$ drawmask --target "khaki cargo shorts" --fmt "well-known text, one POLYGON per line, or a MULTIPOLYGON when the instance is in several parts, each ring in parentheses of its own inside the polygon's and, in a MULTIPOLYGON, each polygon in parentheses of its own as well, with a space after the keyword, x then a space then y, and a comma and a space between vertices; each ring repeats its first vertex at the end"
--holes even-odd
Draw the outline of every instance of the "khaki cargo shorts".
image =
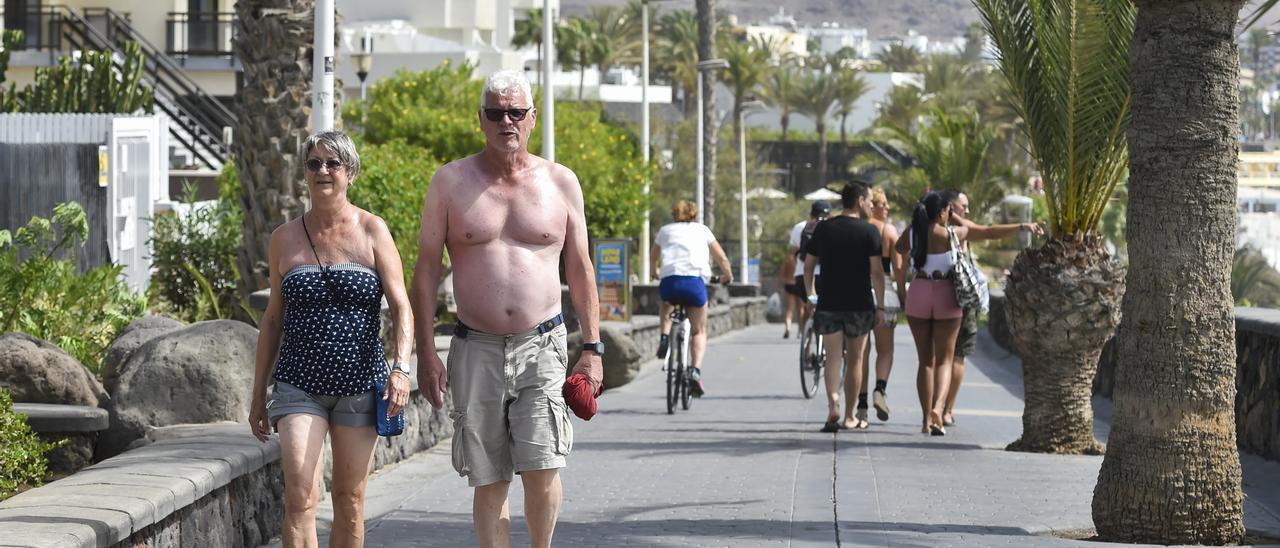
POLYGON ((562 392, 567 366, 566 329, 562 324, 543 334, 534 331, 513 335, 493 335, 469 330, 464 337, 454 336, 448 356, 448 383, 453 406, 449 414, 453 421, 452 458, 454 468, 473 487, 512 480, 514 474, 525 471, 564 468, 572 445, 573 434, 562 392))

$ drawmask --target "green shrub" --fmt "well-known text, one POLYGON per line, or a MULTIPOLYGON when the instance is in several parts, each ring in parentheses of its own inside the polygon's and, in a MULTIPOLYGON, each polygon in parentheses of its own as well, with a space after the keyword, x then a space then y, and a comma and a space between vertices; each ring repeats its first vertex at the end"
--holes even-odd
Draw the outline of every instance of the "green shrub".
POLYGON ((397 140, 383 144, 362 143, 359 149, 362 168, 360 174, 348 192, 349 198, 355 205, 383 218, 386 222, 398 249, 403 264, 406 282, 410 281, 417 258, 423 199, 432 175, 441 164, 421 148, 397 140))
POLYGON ((148 293, 151 307, 189 322, 231 318, 251 320, 249 309, 238 290, 241 278, 237 265, 237 255, 242 239, 242 212, 233 198, 238 182, 233 162, 227 162, 219 179, 219 198, 212 204, 195 208, 195 188, 189 185, 184 190, 187 213, 182 216, 170 213, 156 216, 153 220, 153 229, 150 242, 154 269, 148 293))
POLYGON ((14 412, 11 394, 6 390, 0 388, 0 500, 7 498, 25 486, 38 486, 48 477, 46 453, 66 442, 47 443, 40 439, 30 428, 26 421, 26 415, 14 412))
MULTIPOLYGON (((479 126, 478 110, 483 81, 474 78, 474 68, 469 65, 454 67, 446 63, 434 69, 418 72, 403 71, 370 87, 368 101, 348 103, 343 112, 347 120, 360 121, 364 128, 363 143, 377 145, 401 142, 409 147, 395 149, 410 156, 409 163, 418 163, 419 154, 435 159, 436 166, 477 153, 484 148, 484 138, 479 126)), ((604 119, 600 106, 593 103, 565 104, 556 110, 556 160, 576 173, 582 185, 589 233, 593 238, 628 237, 638 233, 645 205, 642 200, 643 182, 647 169, 642 160, 637 138, 625 128, 604 119)), ((402 196, 387 196, 387 208, 377 209, 365 194, 372 212, 385 218, 395 215, 388 208, 412 208, 412 215, 421 215, 421 191, 405 201, 402 196)), ((537 154, 542 148, 541 131, 534 130, 529 149, 537 154)), ((370 169, 378 159, 365 160, 368 151, 362 150, 362 169, 370 169)), ((421 174, 429 182, 433 170, 421 174)), ((416 250, 416 228, 411 245, 416 250)))
POLYGON ((78 242, 81 246, 89 233, 85 211, 76 202, 57 204, 52 220, 34 216, 26 225, 13 233, 0 229, 0 286, 7 289, 0 293, 0 332, 20 331, 51 342, 66 351, 95 373, 99 372, 106 349, 119 331, 144 313, 145 299, 133 294, 121 277, 122 266, 113 264, 99 266, 79 275, 72 251, 78 242))

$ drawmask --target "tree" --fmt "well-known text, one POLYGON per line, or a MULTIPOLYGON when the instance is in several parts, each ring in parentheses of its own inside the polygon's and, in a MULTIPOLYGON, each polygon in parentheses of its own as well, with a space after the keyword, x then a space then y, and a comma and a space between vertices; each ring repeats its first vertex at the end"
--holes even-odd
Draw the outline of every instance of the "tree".
POLYGON ((531 45, 537 48, 538 78, 537 82, 540 86, 543 69, 543 13, 541 8, 535 8, 527 11, 525 17, 516 21, 511 43, 514 48, 520 49, 531 45))
POLYGON ((741 126, 743 105, 764 81, 768 73, 770 51, 754 39, 745 41, 729 38, 722 41, 720 49, 730 65, 725 74, 725 82, 733 93, 733 144, 738 143, 743 130, 741 126))
POLYGON ((891 44, 875 56, 881 61, 890 72, 908 72, 917 70, 923 61, 923 55, 919 50, 912 46, 907 46, 900 44, 891 44))
POLYGON ((598 56, 598 42, 599 38, 594 26, 589 20, 579 17, 573 17, 563 26, 557 28, 555 41, 563 46, 557 48, 558 52, 563 52, 560 62, 563 66, 577 68, 580 73, 578 92, 578 101, 582 102, 584 93, 585 69, 594 64, 598 56))
POLYGON ((1243 537, 1241 474, 1235 427, 1236 341, 1230 277, 1236 230, 1236 207, 1238 50, 1233 38, 1243 0, 1139 0, 1131 50, 1132 120, 1128 135, 1131 153, 1127 236, 1130 263, 1117 348, 1112 429, 1093 500, 1093 519, 1099 535, 1106 540, 1164 544, 1237 544, 1243 537))
POLYGON ((827 116, 836 100, 837 92, 834 75, 817 70, 809 70, 804 73, 797 86, 794 107, 795 111, 814 120, 819 139, 818 178, 819 187, 827 185, 828 165, 827 136, 826 128, 827 116))
POLYGON ((240 107, 233 148, 241 187, 240 204, 244 212, 244 240, 240 258, 240 270, 252 290, 267 286, 267 250, 270 236, 276 227, 305 212, 307 205, 307 189, 301 173, 301 146, 310 132, 311 63, 313 44, 314 0, 242 0, 235 4, 237 32, 233 44, 234 53, 243 65, 242 88, 238 95, 240 107))
POLYGON ((894 86, 886 96, 886 101, 878 104, 879 114, 876 124, 896 126, 913 132, 917 119, 925 107, 923 98, 919 88, 913 85, 908 84, 894 86))
MULTIPOLYGON (((704 128, 702 145, 705 157, 703 169, 704 193, 703 215, 704 223, 709 227, 715 227, 716 186, 715 182, 719 121, 715 106, 716 102, 715 85, 718 77, 714 71, 705 71, 702 80, 702 93, 704 109, 701 114, 704 128)), ((716 58, 716 0, 696 0, 696 12, 698 27, 698 62, 716 58)))
POLYGON ((932 97, 931 102, 946 109, 961 107, 972 106, 978 96, 992 96, 983 92, 991 91, 980 86, 978 68, 958 55, 944 54, 930 55, 928 62, 921 65, 924 83, 924 93, 932 97))
POLYGON ((1122 264, 1106 250, 1097 226, 1108 201, 1125 174, 1129 97, 1128 46, 1133 30, 1134 13, 1130 0, 975 0, 997 50, 999 63, 1013 102, 1023 118, 1032 156, 1044 182, 1051 240, 1041 248, 1024 250, 1013 263, 1006 287, 1008 322, 1023 365, 1025 393, 1022 437, 1008 446, 1011 451, 1099 454, 1103 447, 1094 439, 1091 387, 1101 349, 1118 325, 1124 282, 1122 264))
POLYGON ((594 51, 593 60, 598 69, 600 81, 603 84, 606 73, 613 67, 622 64, 636 64, 639 60, 639 52, 641 45, 639 39, 640 18, 632 18, 628 10, 609 6, 596 6, 591 9, 588 19, 592 27, 594 51))
POLYGON ((841 70, 835 74, 835 113, 840 119, 840 141, 843 146, 847 146, 847 118, 852 112, 856 103, 869 89, 867 82, 856 72, 852 70, 841 70))
POLYGON ((689 96, 693 93, 696 82, 696 65, 698 58, 698 24, 694 13, 689 10, 676 10, 662 15, 658 20, 657 31, 658 36, 655 69, 656 74, 671 81, 680 93, 682 113, 688 116, 691 112, 689 108, 689 96))
POLYGON ((800 79, 800 72, 791 58, 783 58, 778 66, 772 68, 762 84, 761 91, 761 98, 764 103, 780 112, 781 142, 786 143, 788 139, 790 116, 795 109, 796 97, 796 87, 800 79))

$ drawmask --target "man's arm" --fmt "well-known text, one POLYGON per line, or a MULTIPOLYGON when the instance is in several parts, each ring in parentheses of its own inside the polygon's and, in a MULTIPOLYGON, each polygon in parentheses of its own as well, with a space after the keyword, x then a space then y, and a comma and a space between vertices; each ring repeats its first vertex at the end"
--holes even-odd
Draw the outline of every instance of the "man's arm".
MULTIPOLYGON (((588 248, 588 237, 581 186, 575 174, 566 168, 556 166, 560 172, 561 186, 564 190, 569 209, 565 245, 565 270, 572 300, 578 319, 583 342, 599 342, 599 306, 595 280, 595 275, 588 248)), ((573 369, 573 373, 585 373, 597 390, 603 384, 601 357, 593 352, 584 351, 573 369)))
POLYGON ((977 241, 1001 239, 1012 237, 1025 230, 1038 235, 1043 233, 1043 229, 1036 223, 1024 223, 986 226, 977 224, 967 219, 959 219, 960 225, 957 235, 968 241, 977 241))
POLYGON ((442 261, 447 232, 447 204, 443 198, 449 194, 441 188, 448 185, 448 166, 436 172, 425 195, 419 241, 419 252, 413 279, 410 300, 415 320, 415 335, 418 360, 418 377, 420 390, 435 408, 442 408, 447 375, 435 348, 434 331, 435 313, 438 301, 438 289, 443 269, 442 261))

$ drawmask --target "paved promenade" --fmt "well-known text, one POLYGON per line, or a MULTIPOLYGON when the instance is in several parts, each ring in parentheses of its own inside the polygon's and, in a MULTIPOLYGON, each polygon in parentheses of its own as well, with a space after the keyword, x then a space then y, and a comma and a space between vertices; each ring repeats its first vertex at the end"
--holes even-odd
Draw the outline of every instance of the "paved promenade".
MULTIPOLYGON (((801 398, 796 364, 797 340, 782 340, 778 324, 756 327, 711 341, 705 375, 709 396, 695 401, 692 410, 667 416, 657 361, 650 362, 639 380, 603 396, 600 414, 590 422, 575 421, 575 442, 569 468, 564 471, 565 499, 554 544, 562 546, 1085 546, 1097 544, 1053 538, 1048 532, 1091 528, 1090 499, 1102 457, 1055 456, 1004 452, 1002 447, 1019 436, 1022 388, 1018 361, 981 334, 978 356, 972 357, 957 411, 957 425, 943 438, 919 434, 921 420, 915 392, 915 355, 906 326, 899 327, 894 372, 888 387, 892 418, 865 431, 820 434, 826 402, 801 398)), ((378 473, 370 482, 367 513, 369 546, 472 546, 475 542, 470 526, 470 488, 451 470, 447 444, 378 473)), ((1246 526, 1253 532, 1280 536, 1280 464, 1246 456, 1246 526)), ((518 478, 511 489, 514 545, 528 545, 518 478)), ((1108 407, 1099 402, 1099 437, 1106 438, 1108 407)))

